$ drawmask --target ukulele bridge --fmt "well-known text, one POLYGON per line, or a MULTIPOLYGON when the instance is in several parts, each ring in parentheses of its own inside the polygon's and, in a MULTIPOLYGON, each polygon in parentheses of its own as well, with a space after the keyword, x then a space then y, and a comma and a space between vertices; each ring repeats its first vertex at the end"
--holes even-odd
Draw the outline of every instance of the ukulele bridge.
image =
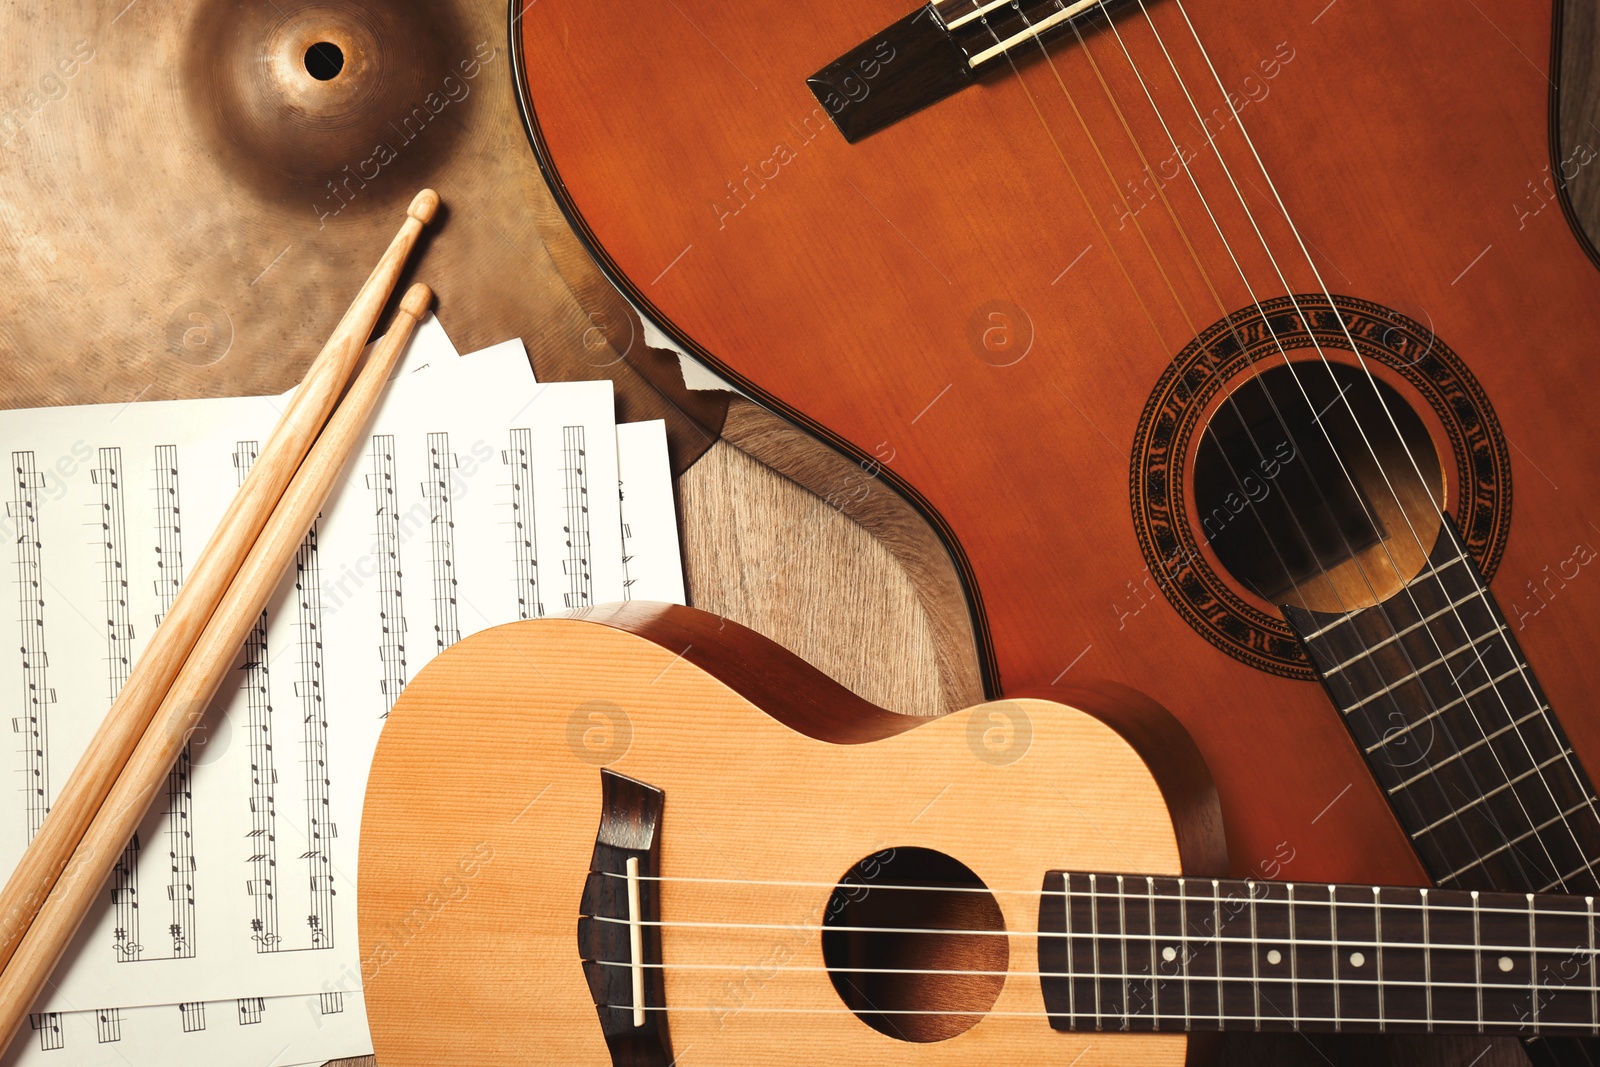
POLYGON ((666 1018, 660 930, 659 855, 664 792, 646 784, 602 768, 602 811, 590 868, 582 894, 577 932, 580 957, 605 1038, 615 1067, 667 1067, 673 1062, 666 1018))

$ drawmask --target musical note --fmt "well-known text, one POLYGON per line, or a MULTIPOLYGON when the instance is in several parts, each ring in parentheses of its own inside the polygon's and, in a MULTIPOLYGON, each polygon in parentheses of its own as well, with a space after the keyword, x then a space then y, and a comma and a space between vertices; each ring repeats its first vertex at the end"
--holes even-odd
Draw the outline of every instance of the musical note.
POLYGON ((311 948, 332 948, 334 900, 329 877, 331 858, 327 842, 337 835, 331 819, 327 713, 323 703, 324 683, 321 577, 318 534, 320 514, 298 551, 296 562, 295 597, 298 604, 299 674, 296 690, 302 704, 302 763, 304 770, 304 797, 307 832, 312 846, 299 857, 307 863, 307 876, 310 889, 309 914, 317 918, 311 933, 311 948))
MULTIPOLYGON (((252 901, 254 914, 250 924, 251 936, 258 952, 276 951, 282 940, 278 932, 278 902, 275 888, 277 835, 276 789, 278 780, 273 739, 273 716, 269 673, 269 614, 264 609, 246 639, 243 667, 247 717, 246 728, 250 758, 250 854, 246 861, 250 869, 245 888, 252 901)), ((241 486, 259 455, 258 441, 238 441, 233 456, 236 479, 241 486)))
POLYGON ((565 523, 563 530, 567 550, 564 566, 569 588, 564 595, 565 606, 569 609, 593 604, 592 577, 590 571, 590 534, 584 427, 580 425, 563 426, 563 484, 565 492, 565 523))
POLYGON ((56 693, 48 684, 44 617, 42 543, 39 528, 39 492, 45 485, 43 474, 37 470, 33 451, 12 452, 14 496, 6 508, 17 529, 16 552, 22 665, 26 689, 24 715, 13 719, 13 731, 23 735, 25 814, 28 841, 32 841, 49 809, 51 796, 48 753, 49 707, 56 701, 56 693))
POLYGON ((512 468, 511 493, 511 519, 518 619, 539 618, 545 613, 539 596, 534 489, 531 467, 532 455, 532 431, 527 428, 515 428, 510 431, 508 448, 502 451, 502 461, 512 468))
POLYGON ((450 449, 448 433, 436 432, 427 434, 428 476, 423 485, 429 512, 429 543, 436 652, 441 652, 460 639, 455 566, 455 536, 452 501, 454 473, 459 464, 457 456, 450 449))
POLYGON ((405 643, 406 622, 402 589, 402 572, 400 564, 401 528, 395 489, 395 439, 393 435, 374 435, 371 441, 371 471, 367 477, 367 484, 374 496, 376 541, 373 552, 379 585, 380 653, 382 672, 380 687, 384 700, 384 717, 388 714, 407 681, 405 643))

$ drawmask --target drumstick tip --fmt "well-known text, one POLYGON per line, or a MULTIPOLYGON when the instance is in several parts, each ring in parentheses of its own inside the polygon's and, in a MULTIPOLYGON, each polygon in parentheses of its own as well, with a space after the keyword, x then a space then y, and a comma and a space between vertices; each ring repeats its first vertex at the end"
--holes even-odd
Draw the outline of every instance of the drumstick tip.
POLYGON ((425 224, 431 221, 440 204, 440 198, 436 191, 429 189, 424 189, 416 195, 408 209, 407 213, 409 217, 414 218, 425 224))
POLYGON ((421 318, 427 311, 433 295, 432 291, 428 285, 420 282, 413 284, 407 291, 400 302, 399 309, 414 318, 421 318))

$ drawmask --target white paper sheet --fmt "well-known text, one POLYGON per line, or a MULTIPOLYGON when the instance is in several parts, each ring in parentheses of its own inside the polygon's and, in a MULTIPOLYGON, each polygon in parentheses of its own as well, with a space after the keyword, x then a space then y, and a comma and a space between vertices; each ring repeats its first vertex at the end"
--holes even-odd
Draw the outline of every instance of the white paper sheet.
MULTIPOLYGON (((268 608, 264 656, 250 645, 189 753, 118 866, 101 906, 86 921, 45 1005, 49 1011, 298 993, 357 969, 354 902, 355 846, 367 766, 382 718, 414 670, 458 637, 488 625, 622 596, 620 515, 609 486, 617 477, 609 382, 506 389, 520 354, 456 361, 442 390, 436 369, 397 379, 309 545, 268 608)), ((0 848, 11 865, 169 602, 179 559, 194 552, 216 520, 256 442, 270 433, 280 403, 259 399, 102 408, 80 421, 58 412, 11 412, 0 423, 0 453, 15 454, 11 512, 31 530, 16 546, 22 571, 39 575, 38 592, 18 586, 25 654, 5 657, 0 690, 55 698, 18 708, 18 790, 0 827, 0 848)))
POLYGON ((160 1005, 89 1012, 73 1012, 33 1017, 0 1061, 0 1067, 175 1067, 183 1064, 270 1067, 323 1063, 333 1058, 370 1054, 371 1046, 362 994, 357 992, 160 1005))

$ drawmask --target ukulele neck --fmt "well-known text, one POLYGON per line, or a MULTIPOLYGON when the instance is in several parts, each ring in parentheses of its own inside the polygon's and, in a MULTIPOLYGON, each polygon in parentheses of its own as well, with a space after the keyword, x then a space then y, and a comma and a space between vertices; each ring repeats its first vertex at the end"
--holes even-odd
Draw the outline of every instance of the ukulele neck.
POLYGON ((1040 916, 1039 961, 1050 1026, 1060 1030, 1151 1031, 1201 1030, 1428 1031, 1531 1034, 1600 1034, 1600 997, 1597 993, 1594 898, 1410 888, 1317 885, 1051 871, 1045 877, 1040 916))

